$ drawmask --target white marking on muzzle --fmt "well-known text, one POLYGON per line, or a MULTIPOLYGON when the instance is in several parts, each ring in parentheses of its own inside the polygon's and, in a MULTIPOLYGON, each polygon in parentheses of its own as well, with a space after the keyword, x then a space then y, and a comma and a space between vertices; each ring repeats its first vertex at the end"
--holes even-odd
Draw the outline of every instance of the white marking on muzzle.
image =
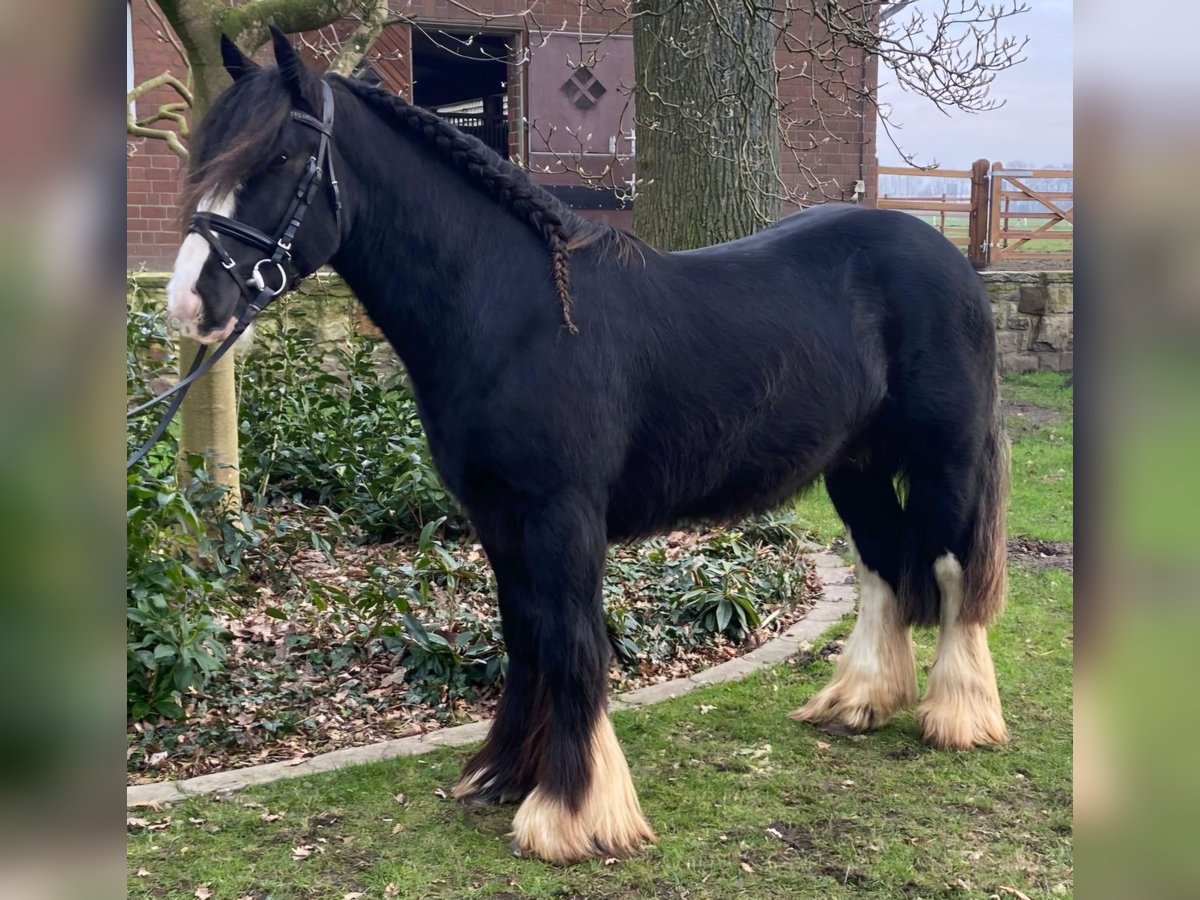
MULTIPOLYGON (((227 328, 201 336, 200 323, 203 316, 202 301, 195 288, 201 273, 212 253, 212 249, 206 240, 198 234, 189 233, 182 242, 167 289, 169 322, 185 336, 202 343, 215 343, 226 337, 232 327, 232 319, 227 328)), ((206 195, 198 204, 197 211, 214 213, 233 218, 236 205, 236 190, 220 197, 206 195)))

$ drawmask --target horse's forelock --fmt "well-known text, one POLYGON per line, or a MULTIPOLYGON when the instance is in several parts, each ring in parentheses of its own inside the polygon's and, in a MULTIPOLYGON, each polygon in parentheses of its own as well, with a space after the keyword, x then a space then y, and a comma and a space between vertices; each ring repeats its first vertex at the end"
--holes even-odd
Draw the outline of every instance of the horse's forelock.
POLYGON ((290 98, 274 69, 253 73, 243 78, 216 101, 200 125, 192 143, 191 162, 180 203, 181 218, 186 227, 203 196, 224 196, 267 163, 279 133, 287 120, 291 107, 290 98))

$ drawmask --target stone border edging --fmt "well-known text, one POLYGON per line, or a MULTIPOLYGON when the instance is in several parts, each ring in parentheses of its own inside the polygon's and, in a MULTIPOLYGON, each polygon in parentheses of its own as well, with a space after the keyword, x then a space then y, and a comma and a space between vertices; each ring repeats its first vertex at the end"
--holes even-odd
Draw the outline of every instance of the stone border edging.
MULTIPOLYGON (((822 584, 822 594, 809 612, 781 634, 748 653, 695 674, 641 688, 610 699, 609 710, 640 708, 687 694, 700 687, 739 680, 760 669, 778 664, 797 654, 854 609, 856 593, 854 572, 836 555, 821 549, 808 553, 822 584)), ((426 753, 439 748, 461 746, 485 739, 491 719, 359 747, 349 747, 325 753, 297 762, 275 762, 194 777, 189 779, 127 786, 127 807, 182 801, 195 796, 237 790, 256 785, 331 771, 348 766, 426 753)))

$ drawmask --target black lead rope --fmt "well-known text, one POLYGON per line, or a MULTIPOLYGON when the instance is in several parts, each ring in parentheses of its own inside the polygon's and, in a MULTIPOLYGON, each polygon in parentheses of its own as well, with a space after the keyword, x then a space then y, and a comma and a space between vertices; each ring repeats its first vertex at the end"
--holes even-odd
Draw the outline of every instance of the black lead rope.
POLYGON ((248 303, 231 332, 209 357, 206 346, 200 346, 187 373, 176 385, 128 412, 127 418, 137 415, 173 396, 159 423, 149 438, 127 461, 127 471, 143 459, 165 432, 178 410, 190 386, 224 356, 260 312, 274 299, 297 285, 305 277, 297 271, 291 257, 292 242, 315 195, 324 173, 328 168, 338 232, 341 233, 341 198, 330 152, 334 111, 332 91, 328 83, 323 81, 323 112, 321 121, 301 111, 291 111, 291 118, 319 132, 321 136, 318 152, 312 156, 286 213, 278 237, 273 239, 252 226, 211 212, 199 212, 194 215, 189 231, 198 234, 210 244, 224 268, 234 279, 248 303), (271 254, 256 262, 248 279, 241 279, 235 272, 236 264, 219 239, 217 232, 271 254), (272 287, 261 270, 265 266, 274 267, 279 279, 278 286, 272 287), (257 290, 257 295, 251 294, 251 286, 257 290))
POLYGON ((160 421, 150 436, 127 461, 127 471, 143 459, 166 431, 181 405, 191 385, 214 366, 238 340, 255 317, 275 295, 265 290, 259 299, 266 295, 262 303, 252 303, 239 319, 233 330, 209 357, 205 358, 209 347, 200 345, 186 375, 173 387, 127 413, 127 418, 138 414, 173 396, 160 421))

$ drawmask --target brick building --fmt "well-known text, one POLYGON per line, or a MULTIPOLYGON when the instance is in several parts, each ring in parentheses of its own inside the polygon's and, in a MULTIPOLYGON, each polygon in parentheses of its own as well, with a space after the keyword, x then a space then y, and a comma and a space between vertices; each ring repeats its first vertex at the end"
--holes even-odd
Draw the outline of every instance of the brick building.
MULTIPOLYGON (((636 172, 636 139, 632 91, 634 67, 632 30, 617 12, 596 12, 578 0, 547 0, 532 4, 541 28, 530 29, 518 18, 482 18, 444 0, 393 0, 393 7, 411 17, 412 24, 389 25, 369 53, 358 74, 438 112, 498 151, 530 167, 537 179, 581 213, 631 228, 632 214, 626 201, 627 185, 636 172), (588 188, 579 172, 599 173, 607 163, 611 167, 600 191, 588 188)), ((801 76, 809 57, 787 49, 783 40, 775 52, 788 135, 796 146, 818 146, 802 154, 782 152, 783 177, 794 193, 809 202, 823 198, 873 203, 876 195, 875 116, 871 109, 849 110, 843 101, 823 94, 818 79, 801 76)), ((169 270, 180 238, 176 203, 182 163, 160 140, 130 139, 127 163, 128 192, 127 257, 131 269, 169 270)), ((181 76, 185 67, 146 0, 130 0, 128 48, 131 86, 168 71, 181 76)), ((875 63, 857 55, 843 60, 838 72, 849 84, 875 84, 875 63)), ((493 17, 528 5, 511 0, 477 0, 469 6, 493 17)), ((139 116, 177 98, 165 88, 139 100, 139 116)), ((790 27, 797 36, 810 31, 814 25, 801 15, 790 27)))

